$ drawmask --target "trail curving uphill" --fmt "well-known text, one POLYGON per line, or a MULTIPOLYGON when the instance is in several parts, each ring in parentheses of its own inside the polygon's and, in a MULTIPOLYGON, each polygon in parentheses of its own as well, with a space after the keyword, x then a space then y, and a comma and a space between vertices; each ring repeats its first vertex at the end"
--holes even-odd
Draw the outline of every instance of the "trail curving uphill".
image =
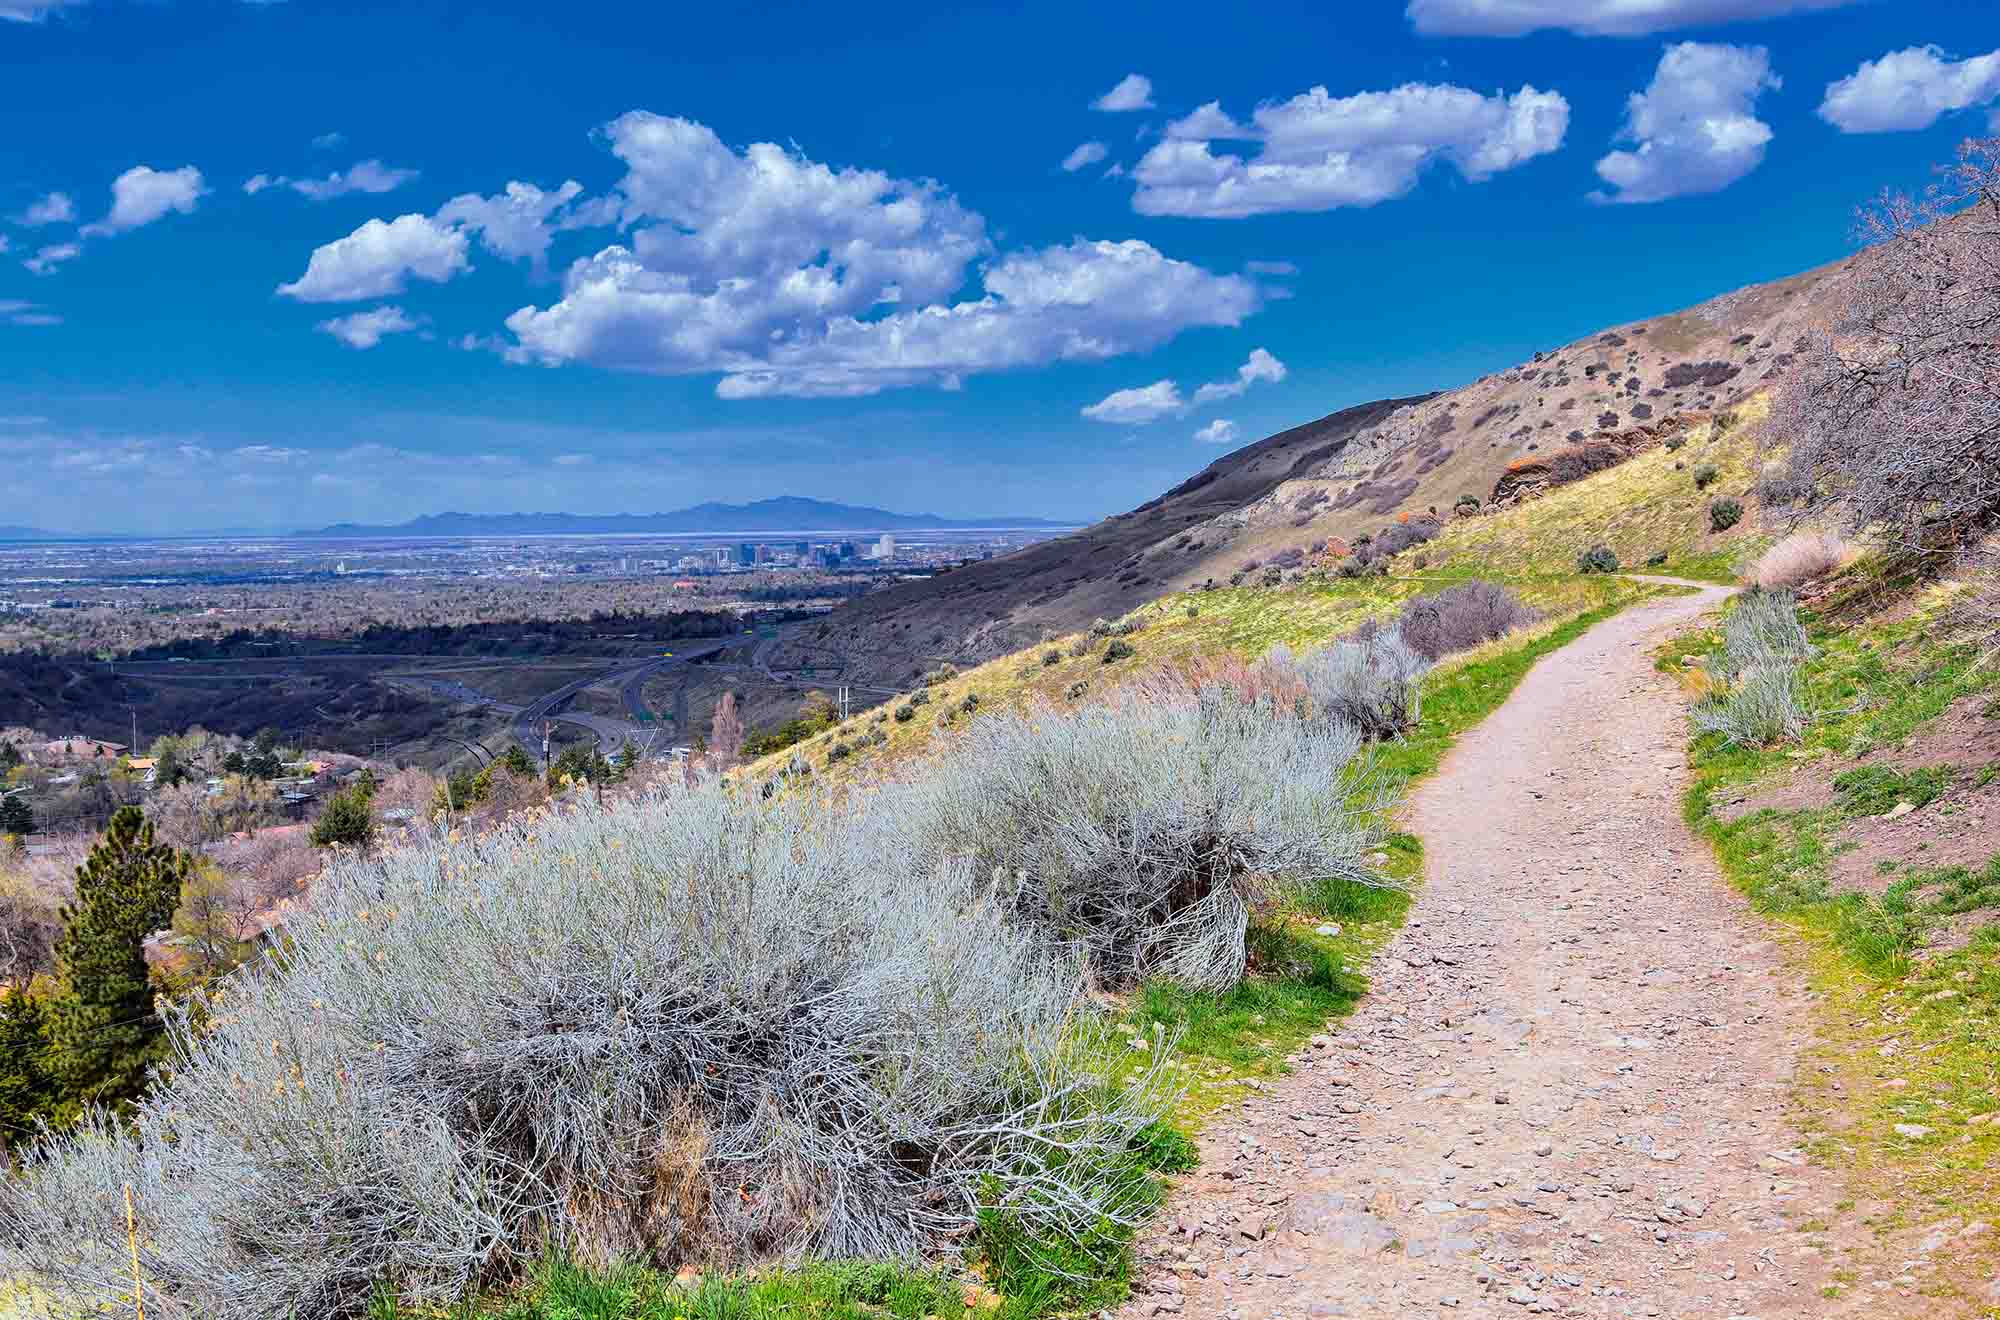
POLYGON ((1137 1293, 1121 1316, 1240 1317, 1576 1316, 1723 1317, 1893 1316, 1923 1301, 1865 1281, 1837 1300, 1821 1291, 1861 1244, 1804 1227, 1842 1195, 1831 1174, 1807 1164, 1785 1119, 1792 1068, 1809 1033, 1804 1004, 1778 950, 1680 817, 1686 724, 1671 681, 1653 670, 1652 645, 1724 599, 1723 588, 1630 608, 1539 663, 1495 715, 1467 734, 1406 807, 1405 822, 1426 843, 1427 882, 1406 926, 1370 968, 1371 991, 1354 1016, 1203 1137, 1201 1169, 1184 1181, 1142 1251, 1137 1293))

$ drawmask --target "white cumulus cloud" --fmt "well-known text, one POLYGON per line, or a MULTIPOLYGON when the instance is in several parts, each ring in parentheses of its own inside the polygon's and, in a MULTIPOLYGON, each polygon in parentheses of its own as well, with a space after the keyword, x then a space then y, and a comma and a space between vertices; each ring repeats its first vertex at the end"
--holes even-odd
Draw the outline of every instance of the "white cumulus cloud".
POLYGON ((1149 79, 1144 76, 1134 73, 1123 78, 1109 91, 1092 103, 1092 108, 1100 111, 1115 112, 1137 111, 1153 108, 1152 85, 1149 79))
POLYGON ((1088 141, 1076 147, 1062 162, 1062 168, 1068 172, 1074 172, 1104 159, 1107 154, 1107 148, 1102 142, 1088 141))
POLYGON ((380 160, 370 159, 358 162, 347 171, 335 171, 323 178, 296 178, 258 174, 245 182, 242 189, 251 196, 270 188, 285 188, 318 203, 355 193, 380 194, 391 191, 417 178, 418 170, 384 166, 380 160))
POLYGON ((1583 35, 1608 36, 1636 36, 1682 28, 1767 19, 1797 13, 1838 8, 1859 0, 1409 0, 1405 13, 1418 32, 1426 34, 1509 37, 1545 29, 1559 29, 1583 35))
POLYGON ((115 235, 152 223, 171 213, 190 214, 207 191, 201 172, 191 165, 163 172, 141 164, 126 171, 112 183, 113 205, 104 219, 83 228, 84 235, 115 235))
POLYGON ((1633 150, 1614 151, 1597 162, 1596 172, 1617 191, 1591 194, 1594 200, 1644 204, 1679 196, 1716 192, 1743 177, 1760 165, 1772 136, 1771 127, 1754 117, 1755 102, 1763 92, 1780 87, 1764 48, 1687 42, 1668 46, 1647 89, 1628 98, 1627 121, 1621 136, 1638 144, 1633 150))
POLYGON ((1232 444, 1240 437, 1240 428, 1236 422, 1225 419, 1216 419, 1196 431, 1193 438, 1200 442, 1210 444, 1232 444))
POLYGON ((1209 101, 1185 117, 1169 122, 1164 135, 1171 139, 1200 140, 1241 140, 1254 139, 1258 133, 1243 126, 1222 111, 1218 101, 1209 101))
POLYGON ((1559 148, 1567 130, 1570 106, 1561 94, 1524 86, 1514 94, 1488 96, 1456 86, 1410 83, 1388 91, 1334 98, 1321 86, 1283 102, 1259 106, 1248 127, 1238 127, 1212 103, 1173 125, 1174 134, 1152 147, 1135 168, 1134 209, 1142 214, 1222 218, 1372 205, 1407 193, 1430 162, 1449 161, 1467 180, 1480 181, 1559 148), (1212 150, 1214 141, 1253 140, 1259 145, 1252 157, 1212 150), (1214 139, 1197 136, 1197 130, 1216 131, 1214 139))
POLYGON ((1143 424, 1184 413, 1188 405, 1174 379, 1163 379, 1150 385, 1116 391, 1097 403, 1084 407, 1080 414, 1088 419, 1115 424, 1143 424))
POLYGON ((1241 396, 1255 383, 1264 382, 1275 383, 1283 381, 1288 373, 1285 365, 1262 347, 1252 350, 1247 361, 1238 368, 1236 379, 1230 381, 1206 384, 1198 388, 1193 398, 1193 406, 1197 407, 1216 400, 1241 396))
POLYGON ((1254 383, 1284 381, 1288 370, 1280 360, 1261 347, 1253 350, 1231 380, 1200 385, 1191 399, 1183 397, 1177 382, 1168 378, 1149 385, 1117 391, 1080 411, 1088 419, 1115 424, 1145 424, 1168 417, 1177 417, 1206 404, 1243 395, 1254 383))
POLYGON ((1872 61, 1864 61, 1853 74, 1829 84, 1817 114, 1846 133, 1872 133, 1910 131, 1927 128, 1946 113, 1986 104, 2000 98, 2000 51, 1952 62, 1938 46, 1929 45, 1892 52, 1872 61))
POLYGON ((558 302, 521 308, 506 320, 517 341, 499 350, 516 361, 575 363, 662 374, 721 374, 717 395, 739 399, 777 395, 847 397, 912 385, 955 386, 968 374, 1068 360, 1095 360, 1156 347, 1191 326, 1234 326, 1255 311, 1261 298, 1253 282, 1171 259, 1144 242, 1084 241, 996 256, 982 220, 933 181, 908 181, 873 170, 831 167, 771 143, 732 149, 701 123, 633 111, 608 125, 604 135, 629 170, 616 191, 629 239, 570 264, 558 302), (982 288, 975 296, 960 293, 975 273, 982 288))
POLYGON ((422 322, 407 315, 401 307, 392 304, 320 322, 316 328, 332 336, 352 349, 365 350, 374 348, 388 335, 410 332, 419 328, 422 322))
POLYGON ((555 227, 564 227, 565 217, 557 215, 582 193, 582 185, 571 179, 552 192, 531 184, 510 180, 502 193, 489 197, 469 193, 451 199, 435 214, 437 223, 458 226, 478 234, 486 250, 508 260, 530 260, 538 271, 544 265, 555 227))
POLYGON ((64 192, 51 192, 32 203, 15 218, 17 223, 29 227, 73 222, 77 214, 73 200, 64 192))
POLYGON ((410 277, 441 283, 468 269, 466 234, 438 224, 422 214, 407 214, 389 222, 373 218, 345 237, 314 249, 304 274, 292 283, 280 285, 277 291, 302 302, 353 301, 402 293, 410 277))

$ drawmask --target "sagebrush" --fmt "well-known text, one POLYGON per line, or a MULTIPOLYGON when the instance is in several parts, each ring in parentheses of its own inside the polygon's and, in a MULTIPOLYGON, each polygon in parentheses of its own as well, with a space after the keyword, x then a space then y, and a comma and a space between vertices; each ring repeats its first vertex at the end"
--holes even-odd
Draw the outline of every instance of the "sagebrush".
POLYGON ((1131 1140, 1162 1108, 1156 1073, 1107 1086, 1089 1019, 1078 1017, 1079 967, 985 901, 981 873, 941 853, 932 867, 877 868, 861 820, 798 796, 745 801, 711 784, 621 805, 522 821, 475 840, 434 842, 336 866, 288 928, 284 955, 240 971, 218 1001, 173 1019, 171 1069, 125 1128, 96 1117, 33 1152, 21 1177, 0 1184, 0 1274, 33 1282, 50 1314, 131 1310, 124 1188, 133 1188, 149 1315, 278 1317, 358 1314, 375 1287, 442 1304, 548 1246, 590 1261, 628 1258, 714 1269, 815 1257, 909 1258, 950 1246, 995 1208, 1032 1238, 1087 1234, 1141 1217, 1143 1196, 1120 1164, 1131 1140))
POLYGON ((986 894, 1015 928, 1033 932, 1048 949, 1080 955, 1098 985, 1121 987, 1158 975, 1196 988, 1227 989, 1245 974, 1245 930, 1254 911, 1280 898, 1304 899, 1338 884, 1384 885, 1368 859, 1379 838, 1359 731, 1343 718, 1302 718, 1218 684, 1185 701, 1144 700, 1131 692, 1073 714, 997 715, 974 724, 958 754, 872 799, 880 868, 914 867, 920 875, 957 858, 969 864, 986 894))

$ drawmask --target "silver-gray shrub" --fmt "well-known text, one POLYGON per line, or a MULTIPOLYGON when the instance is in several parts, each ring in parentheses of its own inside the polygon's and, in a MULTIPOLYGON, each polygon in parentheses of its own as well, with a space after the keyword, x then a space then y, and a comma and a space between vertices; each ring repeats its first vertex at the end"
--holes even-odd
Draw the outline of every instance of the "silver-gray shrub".
POLYGON ((1395 631, 1371 632, 1296 656, 1281 644, 1268 652, 1263 662, 1295 676, 1309 691, 1314 713, 1323 721, 1352 726, 1368 739, 1380 740, 1395 737, 1418 722, 1421 708, 1421 679, 1431 665, 1395 631))
POLYGON ((1697 703, 1692 710, 1693 722, 1699 731, 1721 733, 1730 745, 1757 747, 1802 738, 1809 721, 1796 667, 1789 664, 1766 664, 1743 671, 1726 689, 1697 703))
POLYGON ((176 1020, 172 1069, 127 1131, 96 1123, 45 1142, 19 1178, 0 1185, 0 1275, 36 1282, 51 1313, 130 1313, 123 1188, 132 1185, 151 1316, 350 1316, 385 1282, 416 1300, 448 1300, 543 1249, 719 1268, 819 1256, 905 1258, 951 1246, 991 1197, 1043 1239, 1141 1217, 1140 1192, 1112 1166, 1162 1101, 1158 1068, 1127 1088, 1109 1088, 1092 1064, 1105 1044, 1076 1012, 1081 972, 982 902, 964 864, 871 869, 850 818, 800 794, 763 804, 712 785, 530 820, 471 841, 440 840, 334 869, 279 957, 238 973, 206 1028, 176 1020))
POLYGON ((1755 668, 1773 664, 1796 666, 1815 653, 1806 630, 1798 617, 1796 598, 1788 591, 1771 591, 1755 588, 1741 593, 1725 622, 1723 651, 1711 662, 1711 672, 1726 683, 1755 668))
POLYGON ((1120 987, 1157 975, 1197 988, 1224 989, 1240 980, 1246 968, 1245 930, 1254 910, 1280 897, 1310 898, 1322 885, 1384 883, 1367 860, 1378 839, 1363 741, 1351 723, 1306 719, 1214 684, 1190 699, 1150 700, 1135 692, 1072 714, 994 714, 974 724, 952 757, 875 798, 876 847, 884 866, 928 871, 955 859, 968 862, 1012 925, 1034 932, 1046 947, 1080 953, 1097 985, 1120 987))
POLYGON ((1741 594, 1725 623, 1723 646, 1707 663, 1717 687, 1694 706, 1690 714, 1698 731, 1720 733, 1731 745, 1760 746, 1802 738, 1809 721, 1800 672, 1801 665, 1815 653, 1790 592, 1753 589, 1741 594))

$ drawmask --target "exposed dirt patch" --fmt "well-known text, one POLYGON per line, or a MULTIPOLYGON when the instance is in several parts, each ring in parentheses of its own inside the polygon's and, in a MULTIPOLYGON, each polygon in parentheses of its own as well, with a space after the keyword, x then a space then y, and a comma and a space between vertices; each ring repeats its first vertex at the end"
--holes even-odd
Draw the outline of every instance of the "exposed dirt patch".
POLYGON ((1727 824, 1767 810, 1784 812, 1821 809, 1832 806, 1836 800, 1831 773, 1820 772, 1808 764, 1803 764, 1788 777, 1777 782, 1760 785, 1757 792, 1715 803, 1711 814, 1727 824))
POLYGON ((2000 851, 2000 782, 1981 788, 1968 788, 1953 792, 1927 806, 1898 815, 1894 811, 1853 821, 1833 835, 1837 853, 1829 868, 1828 882, 1835 890, 1881 894, 1906 871, 1956 866, 1977 870, 2000 851))
POLYGON ((1958 700, 1931 724, 1893 751, 1877 754, 1892 759, 1895 765, 1906 769, 1937 766, 1980 767, 2000 762, 2000 719, 1984 714, 1989 698, 1974 696, 1958 700))

